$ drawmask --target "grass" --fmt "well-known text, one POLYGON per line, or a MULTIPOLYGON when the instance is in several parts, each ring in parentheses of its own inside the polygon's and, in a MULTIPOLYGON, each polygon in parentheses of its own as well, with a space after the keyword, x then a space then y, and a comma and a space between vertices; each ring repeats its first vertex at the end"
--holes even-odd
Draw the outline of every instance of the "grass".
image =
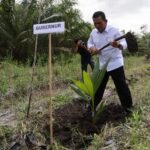
MULTIPOLYGON (((31 75, 32 69, 29 65, 23 66, 25 65, 18 64, 9 60, 4 61, 0 62, 0 85, 1 83, 0 89, 0 93, 5 95, 9 90, 11 88, 13 88, 14 92, 20 94, 26 92, 28 88, 30 85, 31 79, 31 75)), ((61 59, 57 62, 55 62, 54 61, 52 70, 53 74, 53 82, 59 81, 60 82, 67 82, 65 81, 71 78, 80 78, 80 72, 81 74, 80 65, 80 59, 78 55, 73 58, 70 58, 70 62, 69 63, 63 62, 64 59, 68 59, 66 58, 65 58, 64 54, 61 54, 61 59)), ((35 70, 33 87, 36 88, 38 88, 43 87, 48 85, 48 64, 42 65, 41 62, 37 62, 37 64, 35 70)))
MULTIPOLYGON (((122 123, 118 122, 117 124, 112 122, 107 122, 103 127, 99 134, 95 134, 92 141, 90 146, 86 148, 90 150, 110 149, 117 148, 120 150, 132 149, 133 150, 148 150, 150 146, 150 80, 150 63, 145 61, 143 57, 130 56, 125 58, 125 71, 128 83, 132 93, 133 101, 135 106, 134 111, 132 116, 126 119, 126 121, 122 123)), ((30 85, 31 77, 31 68, 29 65, 23 66, 9 60, 7 60, 0 63, 0 104, 1 112, 5 111, 11 108, 15 110, 16 118, 18 122, 16 129, 15 128, 14 132, 19 130, 22 135, 27 130, 32 130, 32 125, 27 125, 24 122, 26 112, 26 108, 28 101, 28 89, 30 85), (13 89, 12 92, 16 94, 11 95, 11 89, 13 89)), ((62 54, 59 59, 55 60, 53 64, 53 82, 55 86, 52 93, 53 107, 59 107, 59 106, 69 102, 76 96, 72 91, 67 85, 68 79, 81 79, 80 61, 80 57, 78 55, 71 57, 69 63, 63 60, 67 58, 62 54)), ((45 65, 39 63, 38 62, 36 66, 36 70, 34 78, 33 88, 34 86, 31 116, 41 117, 48 111, 49 96, 48 87, 48 68, 46 62, 45 65)), ((3 142, 0 143, 5 149, 7 147, 12 133, 12 127, 4 127, 0 126, 0 136, 3 142)), ((41 143, 42 137, 40 130, 36 125, 35 124, 33 130, 41 143)), ((117 95, 116 94, 110 97, 109 96, 109 101, 116 101, 116 98, 119 102, 117 95)), ((114 85, 110 79, 108 86, 112 89, 114 89, 114 85)))
MULTIPOLYGON (((135 106, 133 114, 131 117, 126 119, 125 123, 118 123, 118 125, 109 123, 103 127, 108 129, 107 130, 103 130, 100 134, 95 136, 93 141, 89 149, 98 149, 105 148, 112 149, 111 145, 112 146, 115 145, 115 147, 121 150, 131 149, 134 150, 148 150, 150 146, 150 130, 149 126, 150 116, 150 78, 149 74, 150 72, 149 68, 150 68, 149 62, 146 62, 143 57, 138 57, 138 58, 134 56, 130 57, 127 57, 125 61, 125 69, 127 78, 132 77, 131 82, 129 86, 130 86, 134 104, 135 106), (108 137, 111 137, 111 141, 109 144, 108 140, 108 137), (134 79, 134 78, 136 78, 136 83, 134 79)), ((113 84, 109 86, 113 87, 113 84)), ((112 82, 109 83, 112 84, 112 82)))

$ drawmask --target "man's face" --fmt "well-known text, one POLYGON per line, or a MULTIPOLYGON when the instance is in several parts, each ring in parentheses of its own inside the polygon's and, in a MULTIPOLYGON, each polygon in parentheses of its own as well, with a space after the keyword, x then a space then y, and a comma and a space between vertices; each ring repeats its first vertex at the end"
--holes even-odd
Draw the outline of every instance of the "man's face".
POLYGON ((93 21, 95 26, 98 30, 99 31, 101 32, 105 29, 107 22, 102 19, 100 15, 99 17, 95 18, 93 18, 93 21))

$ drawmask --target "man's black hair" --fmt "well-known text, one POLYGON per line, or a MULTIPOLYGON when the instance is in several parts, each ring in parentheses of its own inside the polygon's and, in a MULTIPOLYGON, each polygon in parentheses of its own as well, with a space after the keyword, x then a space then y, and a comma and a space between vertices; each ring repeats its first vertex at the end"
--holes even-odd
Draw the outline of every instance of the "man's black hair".
POLYGON ((104 21, 107 21, 106 17, 104 12, 100 11, 98 11, 93 14, 93 18, 96 18, 100 16, 104 21))

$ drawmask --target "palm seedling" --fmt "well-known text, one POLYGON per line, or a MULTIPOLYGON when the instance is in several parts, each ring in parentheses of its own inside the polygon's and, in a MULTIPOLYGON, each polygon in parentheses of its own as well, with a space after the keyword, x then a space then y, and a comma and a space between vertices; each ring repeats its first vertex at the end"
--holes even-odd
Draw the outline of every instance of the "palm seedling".
POLYGON ((92 113, 92 117, 94 121, 97 117, 98 114, 99 116, 101 112, 102 112, 104 108, 104 104, 102 101, 97 109, 97 113, 95 115, 94 101, 94 97, 97 90, 102 81, 103 78, 106 71, 106 67, 107 67, 109 61, 107 61, 107 62, 101 70, 99 68, 99 63, 98 59, 97 61, 92 74, 90 78, 90 76, 87 72, 83 71, 83 81, 72 80, 72 83, 70 85, 73 90, 84 100, 88 103, 90 98, 90 104, 92 113))

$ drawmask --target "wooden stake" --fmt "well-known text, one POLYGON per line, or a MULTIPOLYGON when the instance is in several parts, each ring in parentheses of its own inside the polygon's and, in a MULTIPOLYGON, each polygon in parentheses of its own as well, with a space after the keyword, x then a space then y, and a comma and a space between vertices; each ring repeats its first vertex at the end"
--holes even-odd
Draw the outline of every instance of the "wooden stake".
MULTIPOLYGON (((33 85, 34 75, 36 63, 37 56, 37 52, 38 40, 38 33, 36 36, 35 43, 34 58, 33 65, 32 66, 32 70, 31 79, 29 91, 29 96, 27 110, 27 118, 29 118, 30 109, 31 105, 32 97, 33 85)), ((38 25, 40 23, 41 15, 41 8, 39 11, 38 21, 38 25)))
POLYGON ((34 77, 35 67, 37 55, 37 51, 38 39, 38 35, 36 35, 35 46, 34 57, 33 66, 32 64, 32 69, 31 80, 29 90, 29 97, 28 101, 27 114, 27 118, 29 118, 30 109, 31 105, 32 97, 33 87, 33 83, 34 77))
POLYGON ((51 49, 51 34, 49 34, 49 108, 50 122, 50 143, 52 146, 53 142, 53 125, 52 110, 52 101, 51 97, 52 85, 52 68, 51 61, 52 63, 51 49))

